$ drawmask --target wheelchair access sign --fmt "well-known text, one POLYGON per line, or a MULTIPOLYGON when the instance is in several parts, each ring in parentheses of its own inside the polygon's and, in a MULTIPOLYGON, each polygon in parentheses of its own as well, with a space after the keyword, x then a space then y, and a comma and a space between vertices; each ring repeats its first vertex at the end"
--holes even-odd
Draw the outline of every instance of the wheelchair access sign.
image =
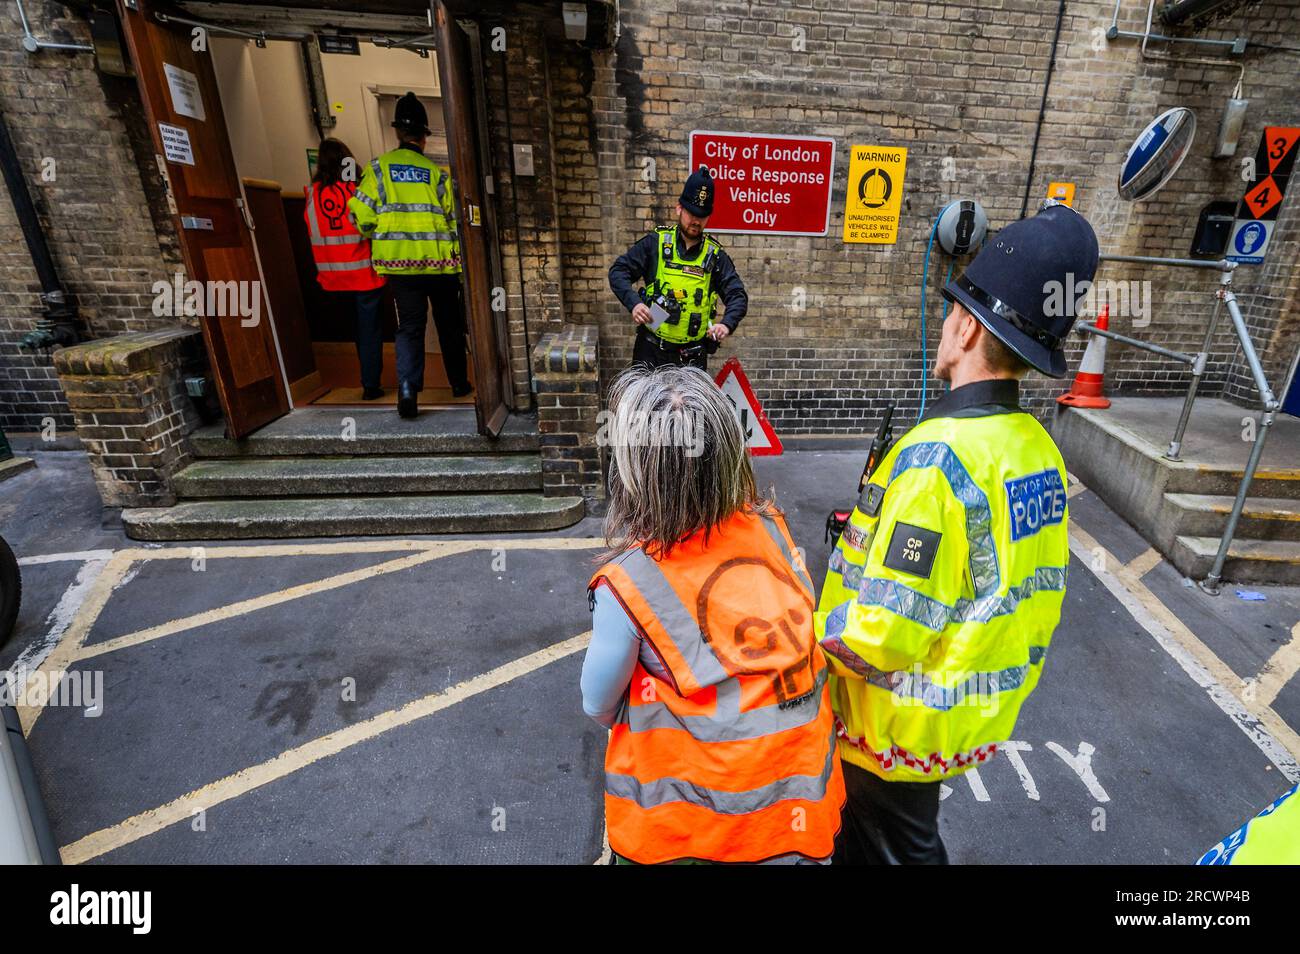
POLYGON ((737 358, 731 357, 724 364, 715 380, 717 385, 733 406, 733 410, 745 437, 746 445, 752 456, 775 456, 783 453, 783 447, 757 399, 737 358))
POLYGON ((1300 146, 1300 127, 1265 127, 1255 159, 1254 175, 1239 203, 1226 257, 1230 260, 1242 264, 1261 264, 1264 260, 1300 146))

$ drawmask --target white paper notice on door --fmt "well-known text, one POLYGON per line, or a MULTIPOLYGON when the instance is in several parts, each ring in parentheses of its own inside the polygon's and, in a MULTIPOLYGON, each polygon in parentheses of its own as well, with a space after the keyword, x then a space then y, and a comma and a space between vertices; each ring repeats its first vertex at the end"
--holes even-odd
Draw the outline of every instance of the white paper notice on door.
POLYGON ((164 62, 163 67, 169 88, 174 111, 178 114, 202 121, 206 118, 198 77, 194 73, 164 62))
POLYGON ((195 162, 191 142, 187 130, 181 127, 174 126, 159 122, 159 127, 165 155, 167 161, 194 166, 195 162))

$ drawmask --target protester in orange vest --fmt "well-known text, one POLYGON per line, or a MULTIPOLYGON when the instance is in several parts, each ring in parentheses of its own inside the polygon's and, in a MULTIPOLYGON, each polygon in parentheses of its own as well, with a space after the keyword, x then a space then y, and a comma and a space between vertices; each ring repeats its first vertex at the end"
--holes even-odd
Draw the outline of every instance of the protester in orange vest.
POLYGON ((813 633, 814 587, 780 512, 758 493, 741 430, 728 401, 707 374, 691 366, 633 367, 614 382, 602 437, 612 457, 606 534, 612 552, 588 584, 594 627, 581 678, 584 710, 611 731, 605 761, 605 810, 610 848, 621 863, 766 863, 827 862, 831 856, 845 794, 835 743, 825 661, 813 633))
POLYGON ((359 171, 355 160, 347 146, 339 140, 328 137, 320 143, 315 174, 306 192, 305 217, 320 285, 328 293, 349 296, 352 300, 356 318, 356 341, 364 400, 374 400, 384 395, 380 385, 382 370, 382 334, 380 310, 384 280, 371 266, 369 243, 356 228, 348 214, 348 201, 355 192, 359 171))

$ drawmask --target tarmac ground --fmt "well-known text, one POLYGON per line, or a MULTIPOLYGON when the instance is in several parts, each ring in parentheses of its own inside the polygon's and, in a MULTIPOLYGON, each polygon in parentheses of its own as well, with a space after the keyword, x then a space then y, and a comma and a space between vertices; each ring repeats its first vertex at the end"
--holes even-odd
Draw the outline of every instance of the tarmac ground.
MULTIPOLYGON (((584 588, 604 544, 596 518, 555 533, 140 545, 104 519, 84 455, 77 451, 36 452, 37 467, 0 483, 0 527, 23 565, 24 599, 16 633, 0 651, 0 666, 54 692, 49 702, 19 708, 64 861, 113 863, 322 862, 596 863, 606 857, 601 798, 605 732, 582 714, 577 684, 590 622, 584 588)), ((1215 599, 1192 587, 1085 487, 1070 488, 1072 561, 1065 609, 1040 685, 1022 711, 1014 740, 987 765, 945 783, 940 824, 954 863, 1188 863, 1300 779, 1300 587, 1228 587, 1215 599)), ((785 456, 755 461, 761 484, 772 486, 819 585, 830 550, 822 534, 827 511, 850 503, 864 455, 859 442, 789 441, 785 456)))

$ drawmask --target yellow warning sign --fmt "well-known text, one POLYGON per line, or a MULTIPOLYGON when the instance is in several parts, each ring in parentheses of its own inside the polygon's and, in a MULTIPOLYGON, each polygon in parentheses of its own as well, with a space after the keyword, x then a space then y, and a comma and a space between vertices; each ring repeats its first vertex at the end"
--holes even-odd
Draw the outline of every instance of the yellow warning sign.
POLYGON ((850 243, 891 244, 896 243, 903 190, 907 151, 904 147, 853 145, 850 151, 850 162, 846 194, 843 242, 850 243))
POLYGON ((1063 202, 1063 203, 1072 208, 1076 190, 1076 184, 1069 182, 1050 182, 1047 189, 1046 198, 1063 202))

